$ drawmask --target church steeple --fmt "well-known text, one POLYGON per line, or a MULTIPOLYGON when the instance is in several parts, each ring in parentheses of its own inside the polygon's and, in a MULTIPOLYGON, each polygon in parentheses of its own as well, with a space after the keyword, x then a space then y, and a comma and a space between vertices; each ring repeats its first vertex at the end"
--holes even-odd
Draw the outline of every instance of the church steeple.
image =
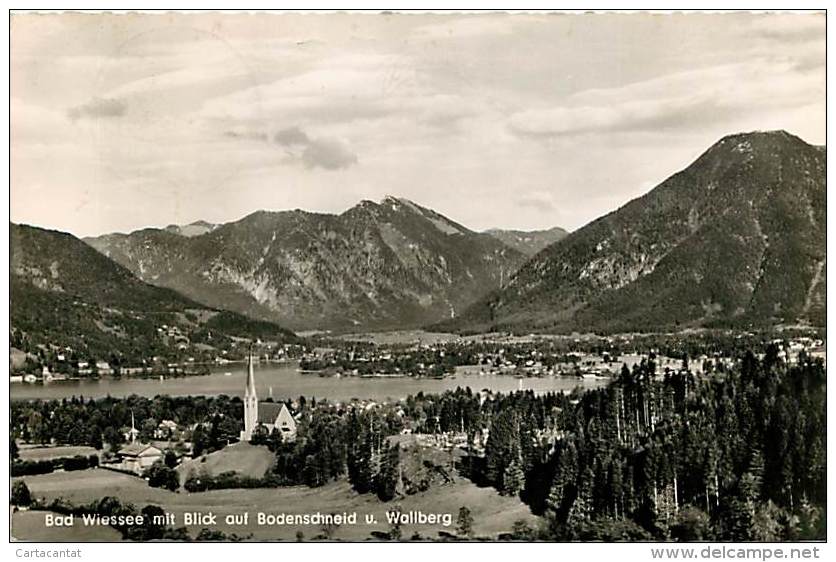
POLYGON ((135 442, 138 434, 139 434, 138 430, 135 427, 135 419, 133 410, 131 410, 131 428, 128 433, 129 438, 131 443, 135 442))
POLYGON ((245 397, 252 396, 257 398, 254 377, 254 372, 252 350, 250 349, 248 356, 248 369, 246 385, 245 390, 245 397))
POLYGON ((241 441, 250 441, 258 422, 258 401, 254 377, 254 370, 252 348, 250 348, 247 361, 247 373, 244 396, 244 429, 241 433, 240 438, 241 441))

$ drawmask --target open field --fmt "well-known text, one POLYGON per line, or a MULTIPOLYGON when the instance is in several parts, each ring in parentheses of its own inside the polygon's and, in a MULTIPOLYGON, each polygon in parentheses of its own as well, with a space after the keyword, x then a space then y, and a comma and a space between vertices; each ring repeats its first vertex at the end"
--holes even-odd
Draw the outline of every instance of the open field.
POLYGON ((21 460, 30 461, 39 461, 60 458, 72 457, 78 455, 87 456, 99 453, 95 448, 87 446, 58 446, 52 447, 30 446, 22 446, 19 450, 19 456, 21 460))
MULTIPOLYGON (((453 522, 449 528, 442 525, 402 525, 402 537, 407 540, 416 532, 426 538, 438 538, 439 531, 454 533, 456 516, 460 507, 466 506, 471 510, 474 521, 473 527, 475 536, 493 536, 510 530, 515 521, 523 520, 534 526, 538 520, 519 499, 500 496, 494 489, 478 487, 466 479, 458 478, 455 483, 434 487, 429 490, 394 502, 382 503, 375 496, 355 494, 346 481, 334 482, 320 488, 299 487, 221 490, 190 494, 183 491, 176 493, 150 487, 140 478, 99 469, 23 477, 33 495, 50 500, 61 496, 75 503, 87 503, 107 495, 113 495, 140 508, 148 504, 158 505, 176 516, 176 526, 182 526, 184 512, 213 512, 218 515, 218 525, 211 526, 225 532, 251 536, 255 540, 295 540, 297 531, 301 531, 308 540, 323 532, 319 525, 258 526, 255 520, 257 512, 299 514, 356 512, 358 520, 356 525, 343 525, 334 532, 334 540, 369 540, 373 531, 386 532, 389 528, 384 513, 398 505, 402 512, 449 513, 453 522), (231 525, 224 522, 224 516, 248 513, 249 521, 244 525, 231 525), (364 524, 365 514, 373 515, 377 521, 372 524, 364 524)), ((194 535, 205 525, 189 526, 190 532, 194 535)))
POLYGON ((78 524, 70 528, 46 527, 44 523, 45 517, 49 512, 45 511, 20 511, 12 514, 11 518, 12 536, 13 540, 48 542, 108 542, 121 541, 121 534, 111 527, 93 526, 85 526, 78 524))
POLYGON ((181 485, 192 473, 196 474, 207 473, 213 477, 225 472, 233 471, 242 476, 257 478, 263 477, 273 464, 274 456, 266 447, 254 446, 247 443, 239 442, 198 458, 185 462, 177 468, 180 477, 181 485))

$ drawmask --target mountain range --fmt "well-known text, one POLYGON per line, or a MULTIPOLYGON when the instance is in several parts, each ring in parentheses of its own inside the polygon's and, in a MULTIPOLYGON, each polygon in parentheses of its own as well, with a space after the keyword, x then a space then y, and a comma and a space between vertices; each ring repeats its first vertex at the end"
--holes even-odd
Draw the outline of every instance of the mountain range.
POLYGON ((493 236, 507 245, 530 257, 534 255, 546 247, 565 238, 569 234, 566 230, 560 227, 554 227, 550 229, 530 231, 494 229, 487 230, 486 233, 493 236))
POLYGON ((473 231, 434 211, 402 198, 388 197, 379 202, 363 201, 341 214, 260 211, 226 224, 198 222, 80 240, 68 234, 11 224, 12 335, 31 344, 60 341, 95 353, 115 348, 157 349, 153 328, 163 323, 177 326, 201 342, 206 336, 295 338, 286 328, 349 331, 422 327, 463 332, 502 331, 541 331, 545 332, 667 330, 702 327, 759 327, 802 324, 824 326, 826 311, 826 151, 783 131, 732 134, 718 141, 691 164, 644 195, 571 233, 559 228, 542 231, 473 231))
POLYGON ((276 212, 259 211, 240 220, 218 226, 201 223, 187 228, 146 229, 127 234, 112 234, 85 239, 87 243, 149 283, 173 289, 204 305, 232 310, 259 319, 278 322, 294 329, 377 329, 415 327, 454 317, 482 296, 502 286, 525 261, 527 253, 510 246, 490 234, 475 232, 436 212, 402 198, 388 197, 379 202, 363 201, 339 215, 307 212, 299 210, 276 212))
POLYGON ((134 364, 156 355, 171 358, 182 341, 205 342, 204 349, 208 350, 236 338, 259 338, 285 342, 298 341, 293 333, 274 324, 252 320, 235 313, 201 305, 171 290, 148 284, 138 279, 129 271, 70 234, 23 225, 10 224, 10 306, 12 347, 30 352, 58 348, 71 348, 80 358, 95 357, 99 359, 117 357, 134 364), (177 338, 161 336, 163 330, 176 334, 177 338))
POLYGON ((679 329, 691 327, 743 327, 806 324, 824 326, 826 309, 826 151, 781 130, 731 135, 721 139, 684 170, 671 176, 651 191, 568 235, 528 260, 504 286, 481 300, 455 319, 436 327, 464 331, 517 330, 548 331, 617 331, 679 329))

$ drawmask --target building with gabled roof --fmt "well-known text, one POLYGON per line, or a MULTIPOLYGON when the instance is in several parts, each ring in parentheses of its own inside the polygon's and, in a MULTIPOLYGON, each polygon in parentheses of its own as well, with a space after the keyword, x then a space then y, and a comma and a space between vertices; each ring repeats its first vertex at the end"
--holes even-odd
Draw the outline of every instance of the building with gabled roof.
POLYGON ((250 441, 258 428, 263 427, 269 435, 275 429, 279 431, 284 441, 294 441, 296 436, 296 423, 285 403, 263 402, 258 401, 254 379, 253 359, 251 352, 248 357, 248 366, 244 397, 244 429, 240 435, 240 441, 250 441))
POLYGON ((122 469, 141 474, 156 462, 162 460, 163 456, 163 452, 153 445, 137 442, 133 442, 120 449, 117 454, 120 459, 122 469))
POLYGON ((257 424, 264 427, 270 434, 275 429, 279 431, 284 441, 291 441, 295 440, 296 434, 296 422, 285 403, 262 402, 258 404, 258 411, 257 424))

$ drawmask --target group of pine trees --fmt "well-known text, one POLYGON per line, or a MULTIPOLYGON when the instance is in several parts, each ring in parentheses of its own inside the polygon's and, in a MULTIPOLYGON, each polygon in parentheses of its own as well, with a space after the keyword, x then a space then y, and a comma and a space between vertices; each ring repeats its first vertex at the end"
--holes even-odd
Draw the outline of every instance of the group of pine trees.
POLYGON ((691 540, 768 540, 824 538, 825 475, 826 380, 822 363, 805 360, 793 367, 780 362, 774 348, 760 361, 750 353, 744 357, 739 370, 699 380, 686 371, 669 373, 658 381, 652 362, 644 362, 631 371, 625 367, 620 377, 606 388, 587 392, 578 399, 557 406, 552 398, 520 393, 502 399, 492 420, 483 464, 477 467, 482 477, 503 493, 518 494, 537 512, 547 516, 549 538, 582 539, 594 528, 597 532, 632 533, 634 537, 691 540), (543 412, 550 408, 559 431, 544 433, 543 412))

